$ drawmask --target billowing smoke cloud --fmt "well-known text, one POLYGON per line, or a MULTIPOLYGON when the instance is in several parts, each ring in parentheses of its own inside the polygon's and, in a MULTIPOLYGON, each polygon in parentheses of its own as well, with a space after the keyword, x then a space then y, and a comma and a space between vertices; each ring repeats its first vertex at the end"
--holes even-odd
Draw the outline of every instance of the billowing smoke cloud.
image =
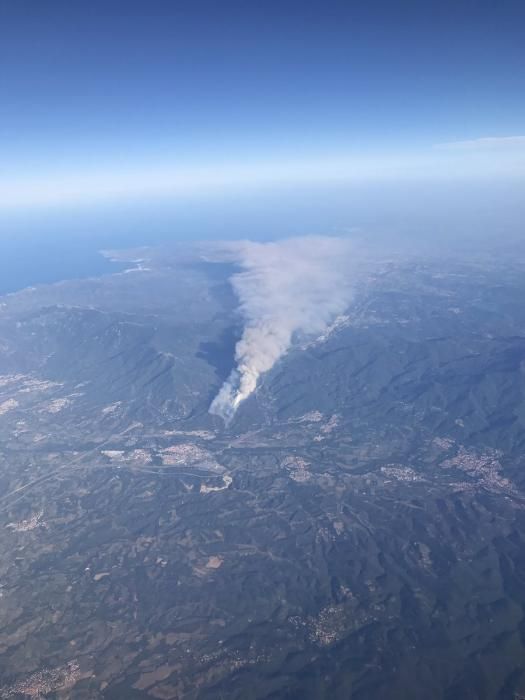
POLYGON ((351 278, 352 246, 348 240, 334 237, 302 237, 267 243, 244 241, 225 244, 223 257, 237 262, 243 271, 232 275, 231 282, 240 303, 240 309, 245 321, 244 333, 236 346, 235 357, 237 365, 210 406, 210 412, 220 416, 227 422, 231 419, 240 403, 255 390, 260 375, 269 370, 290 349, 295 333, 314 334, 322 332, 333 318, 345 310, 351 298, 351 278))

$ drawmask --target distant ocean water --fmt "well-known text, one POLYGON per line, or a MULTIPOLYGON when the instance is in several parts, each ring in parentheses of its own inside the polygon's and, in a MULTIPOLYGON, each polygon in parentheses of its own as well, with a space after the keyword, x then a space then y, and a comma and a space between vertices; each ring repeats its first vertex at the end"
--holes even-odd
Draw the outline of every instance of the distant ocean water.
POLYGON ((102 275, 125 269, 129 264, 112 262, 100 254, 100 250, 122 249, 190 240, 199 240, 246 235, 245 221, 252 220, 251 212, 240 216, 242 222, 232 222, 223 209, 209 213, 196 206, 190 208, 134 207, 100 208, 89 211, 58 211, 40 215, 36 213, 22 213, 18 217, 0 218, 0 296, 28 287, 70 279, 102 275))
POLYGON ((129 264, 113 262, 100 254, 101 250, 122 249, 184 241, 238 237, 264 237, 267 230, 280 232, 278 226, 259 225, 259 229, 252 223, 259 218, 250 206, 241 211, 233 202, 229 211, 217 206, 209 213, 196 205, 191 208, 136 207, 113 209, 96 209, 92 211, 55 212, 47 215, 25 214, 4 220, 0 217, 0 295, 17 291, 24 288, 71 279, 102 275, 125 269, 129 264))
POLYGON ((57 282, 65 279, 82 278, 116 272, 127 266, 111 262, 99 253, 97 242, 92 240, 75 240, 58 236, 54 238, 36 236, 32 238, 5 240, 0 241, 0 296, 28 287, 57 282))

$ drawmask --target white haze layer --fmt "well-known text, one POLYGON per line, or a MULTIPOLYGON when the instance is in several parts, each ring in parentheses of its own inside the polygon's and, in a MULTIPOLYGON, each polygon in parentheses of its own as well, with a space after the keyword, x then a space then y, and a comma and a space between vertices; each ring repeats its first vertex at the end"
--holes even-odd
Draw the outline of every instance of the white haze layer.
POLYGON ((226 243, 223 249, 224 258, 237 262, 242 271, 233 275, 230 280, 240 303, 240 309, 245 321, 244 332, 235 349, 236 366, 212 403, 209 410, 227 421, 231 419, 240 403, 254 391, 261 374, 270 370, 289 349, 295 333, 314 334, 322 332, 333 319, 347 308, 352 294, 351 279, 352 245, 347 239, 333 237, 302 237, 267 243, 245 241, 226 243))

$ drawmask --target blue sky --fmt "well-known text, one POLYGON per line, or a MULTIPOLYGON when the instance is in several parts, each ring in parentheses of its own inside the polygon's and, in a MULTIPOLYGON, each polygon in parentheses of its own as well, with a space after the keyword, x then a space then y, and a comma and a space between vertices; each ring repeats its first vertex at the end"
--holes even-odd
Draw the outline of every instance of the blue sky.
POLYGON ((264 189, 308 182, 357 182, 412 179, 523 179, 525 174, 525 52, 523 38, 525 5, 522 1, 362 2, 271 0, 256 2, 177 0, 63 2, 58 0, 18 0, 0 4, 0 210, 130 198, 185 197, 247 187, 264 189))

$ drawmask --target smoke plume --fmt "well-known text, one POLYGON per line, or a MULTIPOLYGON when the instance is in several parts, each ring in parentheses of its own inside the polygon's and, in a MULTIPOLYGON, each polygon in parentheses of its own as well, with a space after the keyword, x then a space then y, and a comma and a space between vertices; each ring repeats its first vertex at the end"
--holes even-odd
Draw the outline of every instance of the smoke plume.
POLYGON ((245 241, 229 243, 222 249, 224 259, 235 261, 242 270, 229 278, 240 303, 240 310, 245 320, 244 332, 235 349, 236 367, 225 382, 210 407, 210 412, 220 416, 227 422, 232 418, 240 403, 254 391, 261 374, 268 371, 290 349, 295 333, 314 334, 322 332, 335 317, 346 309, 351 297, 350 270, 352 247, 348 240, 334 237, 302 237, 267 243, 245 241))

